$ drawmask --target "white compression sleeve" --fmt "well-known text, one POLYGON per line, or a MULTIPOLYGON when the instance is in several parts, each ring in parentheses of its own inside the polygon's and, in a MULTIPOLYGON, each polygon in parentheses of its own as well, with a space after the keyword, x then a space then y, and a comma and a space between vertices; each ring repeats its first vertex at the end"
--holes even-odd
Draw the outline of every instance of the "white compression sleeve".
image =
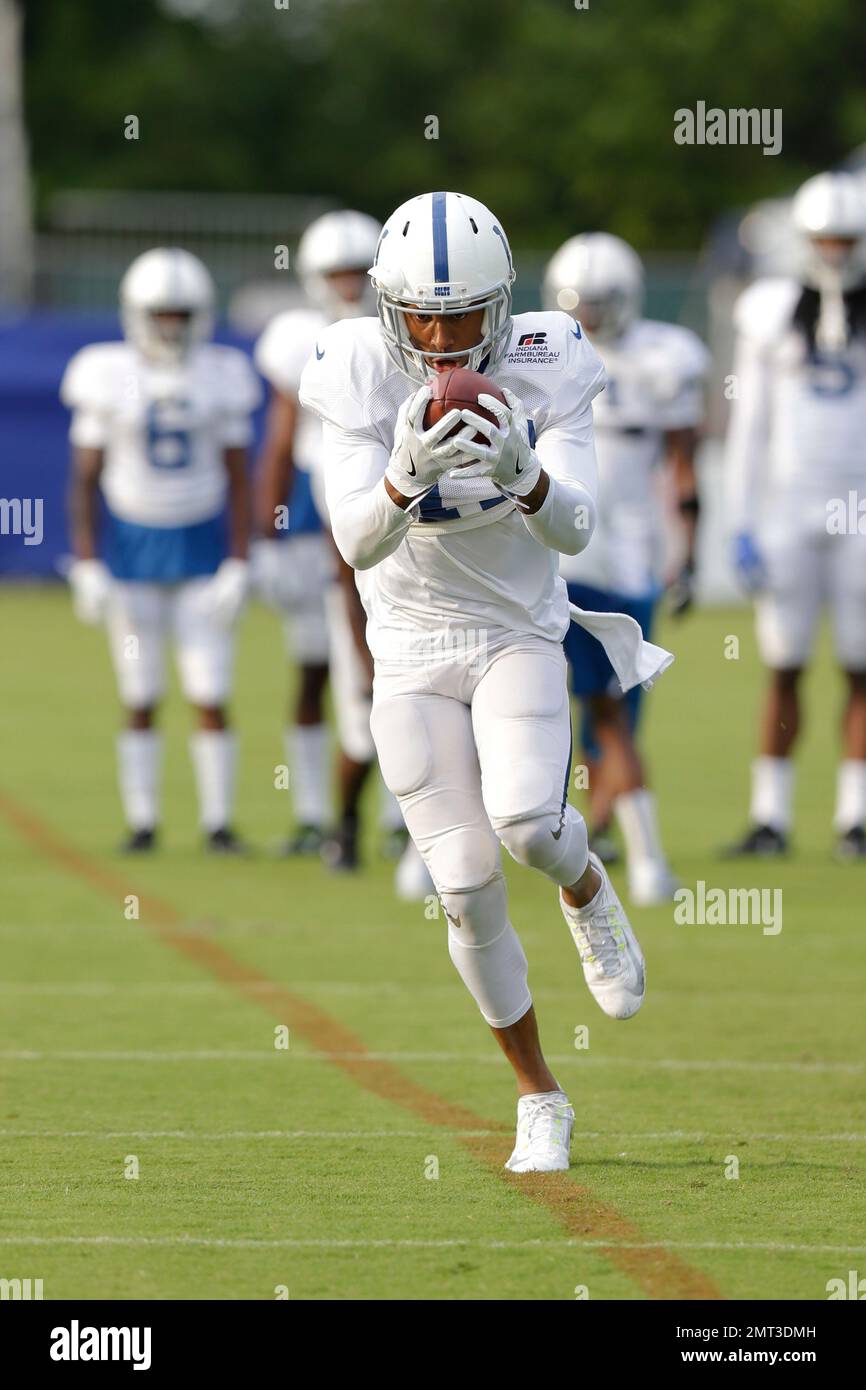
POLYGON ((373 567, 399 547, 414 517, 412 508, 401 509, 386 493, 383 476, 389 459, 387 449, 367 434, 342 429, 325 420, 323 424, 323 452, 325 460, 325 493, 334 539, 342 556, 352 568, 363 570, 373 567))
POLYGON ((524 522, 531 535, 540 543, 561 553, 572 555, 580 553, 590 541, 596 522, 597 465, 594 445, 592 408, 587 406, 540 434, 536 447, 536 454, 550 480, 549 491, 539 510, 532 515, 521 511, 524 522))
POLYGON ((752 529, 765 469, 770 423, 771 386, 769 372, 762 348, 745 337, 738 341, 734 362, 733 376, 737 386, 737 395, 732 402, 724 453, 725 504, 729 533, 734 534, 752 529))

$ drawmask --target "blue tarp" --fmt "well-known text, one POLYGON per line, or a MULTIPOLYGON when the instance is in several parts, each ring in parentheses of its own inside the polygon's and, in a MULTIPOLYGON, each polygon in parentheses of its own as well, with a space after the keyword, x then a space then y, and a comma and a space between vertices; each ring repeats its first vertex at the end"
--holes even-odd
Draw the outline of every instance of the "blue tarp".
MULTIPOLYGON (((68 414, 57 395, 66 363, 79 348, 93 342, 118 339, 121 335, 117 317, 43 312, 19 318, 0 318, 0 577, 58 578, 58 564, 69 552, 66 512, 66 495, 69 473, 68 414), (28 545, 25 534, 12 534, 18 515, 25 524, 38 516, 33 504, 41 498, 42 542, 28 545)), ((315 526, 308 475, 298 471, 290 507, 290 532, 315 526)), ((250 341, 222 330, 217 340, 251 351, 250 341)), ((264 413, 261 409, 255 419, 257 445, 261 437, 264 413)))

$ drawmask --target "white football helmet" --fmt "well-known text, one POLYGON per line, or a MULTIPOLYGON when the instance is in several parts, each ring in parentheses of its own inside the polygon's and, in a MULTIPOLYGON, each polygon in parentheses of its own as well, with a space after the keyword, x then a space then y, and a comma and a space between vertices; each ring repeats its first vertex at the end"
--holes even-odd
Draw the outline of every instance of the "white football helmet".
POLYGON ((643 299, 644 280, 642 263, 635 251, 622 239, 610 234, 599 232, 578 235, 565 242, 549 261, 543 278, 542 299, 545 309, 564 311, 583 321, 586 312, 586 328, 591 339, 601 342, 615 341, 639 315, 643 299))
POLYGON ((187 251, 176 248, 155 248, 140 255, 125 272, 119 290, 121 320, 125 336, 147 357, 155 361, 178 362, 197 344, 209 339, 213 333, 215 314, 215 287, 208 270, 199 259, 187 251), (187 314, 186 321, 166 324, 153 316, 161 313, 187 314))
POLYGON ((402 204, 384 224, 370 276, 377 293, 377 307, 387 351, 397 367, 413 381, 424 382, 432 375, 432 360, 464 359, 471 370, 494 366, 505 352, 511 328, 512 287, 515 272, 508 240, 493 212, 473 198, 452 191, 421 194, 402 204), (480 341, 470 348, 451 353, 425 351, 413 346, 405 320, 406 313, 457 314, 484 307, 480 341))
POLYGON ((803 264, 803 277, 812 287, 822 289, 831 280, 840 291, 852 288, 866 279, 866 194, 861 183, 849 173, 830 172, 811 177, 799 190, 793 199, 792 214, 795 228, 807 242, 803 264), (849 249, 820 247, 815 242, 823 238, 847 240, 854 244, 849 249))
POLYGON ((382 225, 373 218, 355 210, 339 210, 324 214, 308 226, 300 240, 297 256, 297 265, 299 276, 308 298, 332 319, 370 315, 375 313, 375 298, 367 280, 364 285, 364 291, 358 300, 350 300, 343 297, 327 277, 335 273, 356 271, 366 273, 373 262, 382 225))

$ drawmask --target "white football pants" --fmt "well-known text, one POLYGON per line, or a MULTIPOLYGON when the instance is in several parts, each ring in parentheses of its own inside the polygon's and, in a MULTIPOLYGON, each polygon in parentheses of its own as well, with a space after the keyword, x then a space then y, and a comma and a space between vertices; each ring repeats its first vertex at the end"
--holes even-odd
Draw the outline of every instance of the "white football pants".
POLYGON ((537 868, 558 885, 569 886, 582 876, 588 862, 586 825, 567 801, 572 731, 562 645, 536 636, 486 632, 481 644, 468 648, 456 632, 453 652, 434 663, 377 662, 371 726, 385 783, 399 800, 408 829, 430 872, 447 916, 450 956, 489 1025, 502 1028, 519 1020, 531 1005, 525 955, 508 916, 507 897, 500 861, 500 843, 518 862, 537 868))

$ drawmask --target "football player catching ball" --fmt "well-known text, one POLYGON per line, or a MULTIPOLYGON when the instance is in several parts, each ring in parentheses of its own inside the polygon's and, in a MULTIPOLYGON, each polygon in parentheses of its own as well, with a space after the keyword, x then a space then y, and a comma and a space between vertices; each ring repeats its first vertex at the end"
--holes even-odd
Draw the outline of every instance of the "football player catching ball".
MULTIPOLYGON (((571 613, 557 558, 585 548, 595 523, 596 470, 591 401, 604 385, 604 367, 573 318, 558 311, 512 316, 513 261, 505 230, 487 207, 465 195, 438 191, 414 197, 395 211, 383 228, 370 276, 377 293, 378 317, 343 321, 323 330, 301 377, 300 401, 323 419, 326 498, 336 545, 356 573, 375 667, 372 728, 383 773, 432 876, 447 919, 450 956, 515 1071, 519 1095, 517 1141, 507 1166, 518 1172, 567 1169, 573 1110, 542 1054, 523 950, 510 918, 499 848, 556 883, 563 915, 578 948, 589 989, 608 1016, 627 1019, 639 1010, 645 991, 644 957, 603 866, 588 850, 586 824, 567 800, 572 732, 562 642, 571 613), (449 410, 430 423, 431 377, 456 366, 483 374, 504 394, 505 404, 479 386, 478 407, 449 410)), ((643 640, 638 625, 625 615, 572 612, 603 643, 624 688, 652 681, 672 658, 643 640)))

